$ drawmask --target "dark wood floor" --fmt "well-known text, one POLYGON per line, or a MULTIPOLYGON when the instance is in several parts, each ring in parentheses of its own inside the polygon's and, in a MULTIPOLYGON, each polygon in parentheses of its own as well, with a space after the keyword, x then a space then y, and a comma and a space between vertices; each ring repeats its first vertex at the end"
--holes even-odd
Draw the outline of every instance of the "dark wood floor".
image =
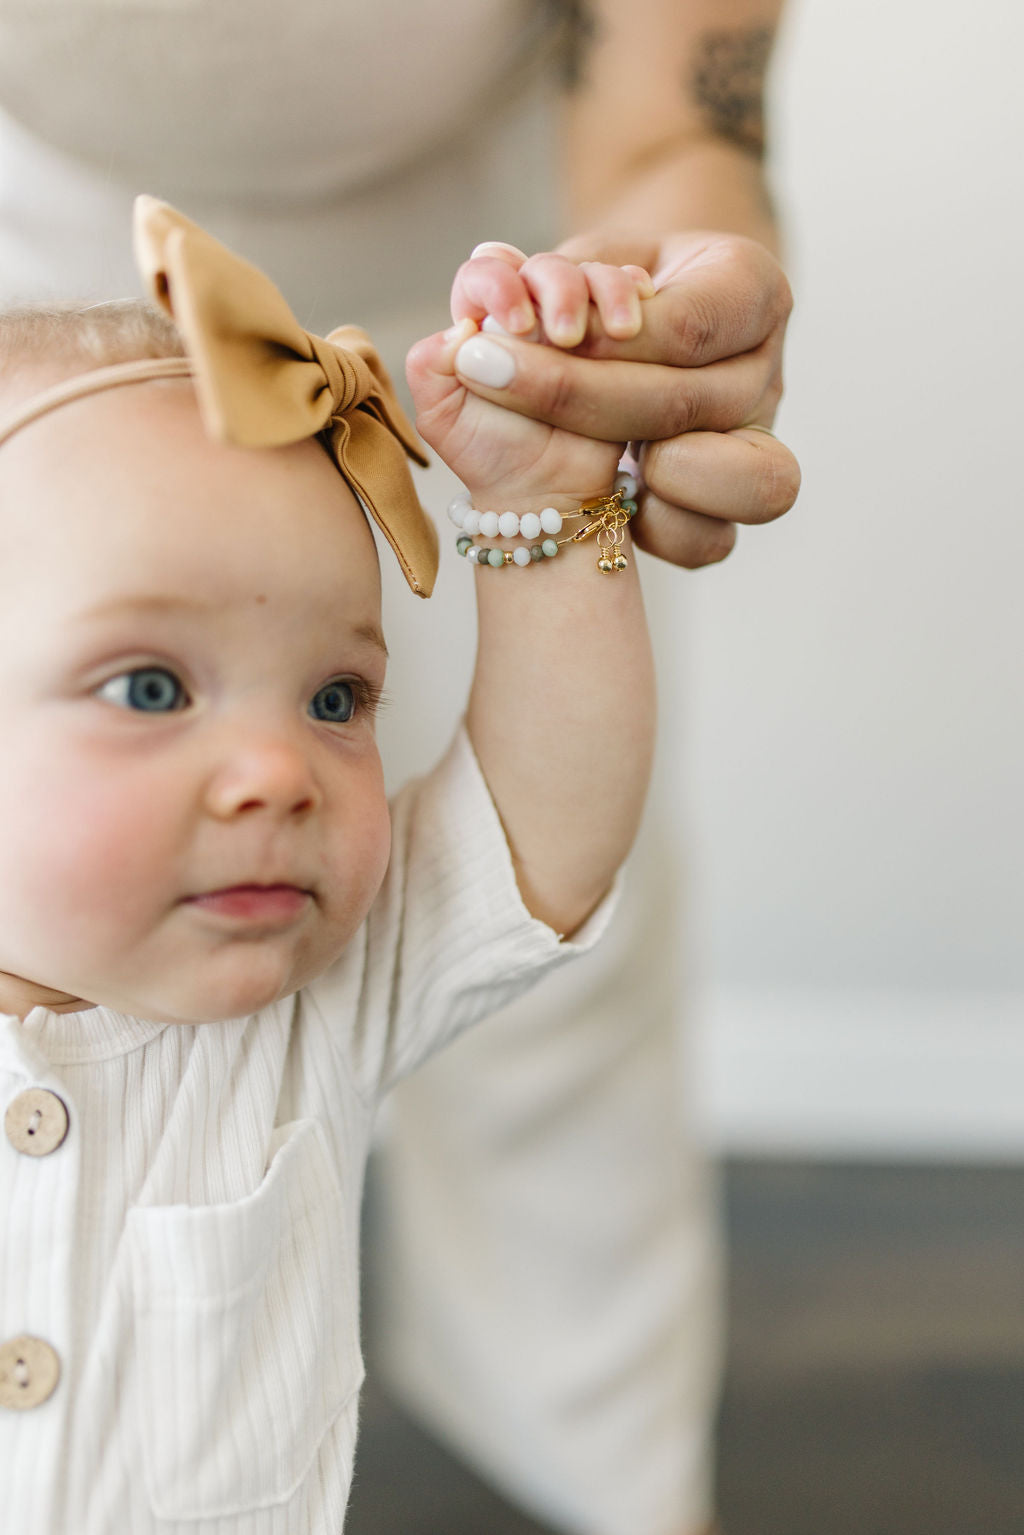
MULTIPOLYGON (((729 1301, 731 1340, 720 1432, 720 1504, 726 1535, 1024 1535, 1024 1169, 880 1167, 733 1162, 725 1170, 726 1215, 732 1258, 729 1301)), ((345 1535, 549 1535, 501 1500, 384 1401, 370 1385, 367 1395, 355 1490, 345 1535)))

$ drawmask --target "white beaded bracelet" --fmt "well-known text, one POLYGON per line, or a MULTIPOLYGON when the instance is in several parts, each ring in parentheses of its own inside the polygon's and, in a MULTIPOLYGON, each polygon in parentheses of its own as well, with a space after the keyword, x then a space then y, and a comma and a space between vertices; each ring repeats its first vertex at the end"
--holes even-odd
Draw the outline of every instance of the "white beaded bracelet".
POLYGON ((475 566, 498 568, 513 564, 523 567, 555 557, 564 544, 581 542, 596 533, 599 553, 597 568, 603 573, 621 572, 629 566, 622 549, 625 526, 637 510, 635 477, 621 473, 610 495, 597 498, 564 515, 553 508, 544 508, 540 514, 480 513, 473 508, 467 492, 460 493, 449 506, 449 516, 460 530, 456 543, 457 551, 475 566), (478 531, 486 537, 535 537, 542 531, 548 535, 540 542, 510 551, 474 543, 473 535, 478 531), (583 519, 583 526, 558 539, 564 522, 583 519))
POLYGON ((538 538, 542 532, 552 536, 560 532, 563 524, 563 516, 554 507, 545 507, 538 513, 528 512, 521 516, 511 512, 479 511, 472 507, 470 493, 463 491, 454 498, 448 508, 449 519, 460 532, 473 536, 514 538, 520 536, 530 539, 538 538))
MULTIPOLYGON (((448 507, 448 517, 459 532, 471 537, 475 536, 536 539, 543 533, 554 538, 562 529, 564 518, 554 507, 545 507, 538 513, 530 512, 520 515, 510 512, 479 511, 473 507, 470 493, 463 489, 453 498, 448 507)), ((614 490, 622 490, 624 500, 635 501, 638 486, 636 478, 631 473, 619 472, 614 483, 614 490)))

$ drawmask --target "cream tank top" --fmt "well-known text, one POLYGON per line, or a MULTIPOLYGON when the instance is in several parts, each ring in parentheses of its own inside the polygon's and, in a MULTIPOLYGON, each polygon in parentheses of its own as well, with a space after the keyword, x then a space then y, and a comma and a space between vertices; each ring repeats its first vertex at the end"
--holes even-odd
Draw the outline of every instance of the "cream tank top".
POLYGON ((445 322, 447 293, 455 266, 481 238, 503 238, 533 249, 548 247, 556 235, 557 166, 554 116, 559 45, 558 5, 547 0, 268 0, 0 0, 0 303, 71 297, 92 300, 138 292, 129 239, 131 201, 140 190, 167 198, 273 275, 305 325, 318 331, 350 319, 369 325, 393 366, 410 339, 445 322))
MULTIPOLYGON (((51 298, 93 301, 139 292, 130 246, 132 200, 142 190, 169 200, 275 278, 301 322, 318 334, 350 320, 367 326, 403 396, 405 352, 412 341, 449 323, 448 296, 455 268, 482 238, 508 239, 528 250, 549 248, 556 237, 556 123, 561 38, 556 0, 145 0, 0 0, 0 305, 51 298)), ((432 603, 412 602, 392 559, 382 558, 392 708, 381 718, 379 736, 393 786, 440 754, 464 705, 472 660, 473 590, 446 536, 442 509, 455 484, 437 463, 419 479, 421 494, 442 525, 442 575, 432 603)))

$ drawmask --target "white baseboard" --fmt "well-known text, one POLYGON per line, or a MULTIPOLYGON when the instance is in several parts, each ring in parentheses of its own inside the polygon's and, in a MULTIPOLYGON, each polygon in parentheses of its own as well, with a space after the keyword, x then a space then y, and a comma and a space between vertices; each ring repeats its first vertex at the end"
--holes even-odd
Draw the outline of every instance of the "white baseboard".
POLYGON ((724 1154, 844 1159, 1024 1162, 1024 993, 938 995, 893 991, 829 992, 720 989, 705 995, 697 1037, 697 1070, 700 1112, 710 1146, 724 1154))

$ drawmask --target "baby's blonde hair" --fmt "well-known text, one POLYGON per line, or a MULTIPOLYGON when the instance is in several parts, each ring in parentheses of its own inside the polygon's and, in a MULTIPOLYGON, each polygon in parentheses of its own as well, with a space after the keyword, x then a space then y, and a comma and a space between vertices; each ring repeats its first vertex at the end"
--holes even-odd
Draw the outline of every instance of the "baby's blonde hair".
POLYGON ((138 359, 184 356, 184 347, 175 325, 163 312, 144 300, 128 299, 84 306, 66 305, 29 305, 0 312, 0 380, 16 384, 18 374, 42 363, 55 378, 70 378, 97 368, 138 359))

